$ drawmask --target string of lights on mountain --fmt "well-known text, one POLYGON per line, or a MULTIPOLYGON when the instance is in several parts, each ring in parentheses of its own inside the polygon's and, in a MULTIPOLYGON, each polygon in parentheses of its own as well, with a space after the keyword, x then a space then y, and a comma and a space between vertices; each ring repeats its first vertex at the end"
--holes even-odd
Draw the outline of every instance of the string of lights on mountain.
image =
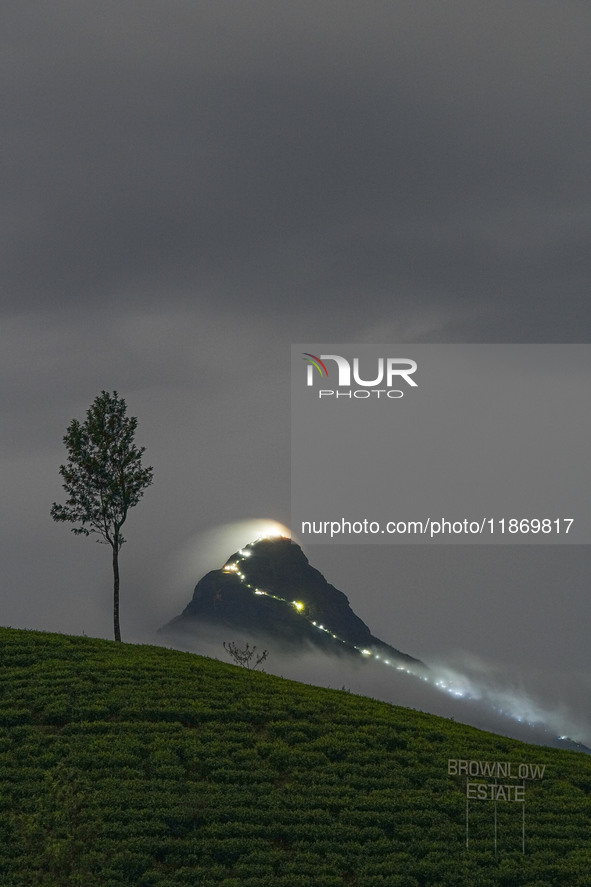
POLYGON ((291 605, 298 614, 318 630, 329 634, 333 639, 347 647, 351 647, 365 657, 370 657, 384 665, 417 677, 454 696, 471 698, 467 690, 441 678, 432 681, 427 674, 423 673, 424 667, 419 671, 398 663, 394 663, 389 659, 370 649, 357 646, 340 637, 330 628, 308 617, 305 604, 299 600, 289 601, 267 590, 262 589, 250 583, 241 566, 249 558, 253 555, 253 551, 259 541, 266 541, 270 539, 285 538, 281 536, 265 534, 243 547, 225 563, 222 569, 224 573, 231 573, 238 577, 244 587, 249 589, 256 595, 268 597, 291 605))

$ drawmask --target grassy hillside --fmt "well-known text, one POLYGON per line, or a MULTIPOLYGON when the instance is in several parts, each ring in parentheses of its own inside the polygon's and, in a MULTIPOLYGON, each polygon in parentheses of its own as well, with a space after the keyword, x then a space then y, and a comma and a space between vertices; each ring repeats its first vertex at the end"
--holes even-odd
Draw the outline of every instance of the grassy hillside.
POLYGON ((591 885, 591 756, 522 744, 446 720, 343 692, 311 687, 181 652, 75 637, 0 628, 0 884, 4 887, 55 885, 163 887, 382 887, 513 885, 591 885), (521 855, 522 804, 498 803, 498 856, 493 853, 494 802, 470 802, 470 849, 465 849, 465 780, 447 775, 447 758, 546 764, 545 779, 526 785, 526 855, 521 855))

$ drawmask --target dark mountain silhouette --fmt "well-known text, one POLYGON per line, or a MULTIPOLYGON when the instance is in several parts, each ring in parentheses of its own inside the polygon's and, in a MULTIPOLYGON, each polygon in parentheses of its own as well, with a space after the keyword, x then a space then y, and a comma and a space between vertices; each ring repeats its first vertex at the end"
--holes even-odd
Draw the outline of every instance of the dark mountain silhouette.
POLYGON ((591 748, 579 742, 573 740, 566 736, 560 736, 553 743, 548 743, 568 750, 582 752, 587 754, 591 754, 591 748))
POLYGON ((204 623, 242 630, 270 647, 296 652, 308 644, 326 651, 365 658, 381 658, 392 664, 425 668, 420 661, 398 650, 373 635, 368 627, 352 610, 345 594, 328 583, 322 574, 311 566, 299 545, 284 537, 260 538, 232 555, 222 568, 207 573, 196 585, 192 599, 183 612, 164 627, 161 631, 187 634, 202 628, 204 623))
MULTIPOLYGON (((294 655, 311 648, 353 659, 382 662, 415 675, 426 686, 445 688, 438 675, 416 658, 400 651, 373 635, 368 627, 352 610, 345 594, 328 583, 322 574, 311 566, 300 547, 286 537, 264 537, 249 544, 228 558, 222 568, 207 573, 196 585, 192 599, 183 612, 159 631, 176 643, 181 642, 192 647, 195 641, 223 632, 242 643, 245 638, 268 649, 294 655)), ((518 723, 496 708, 463 693, 453 694, 455 716, 470 723, 477 713, 476 725, 518 737, 522 740, 589 753, 590 749, 564 735, 558 738, 553 731, 541 724, 518 723), (491 727, 486 725, 488 717, 495 719, 491 727)))

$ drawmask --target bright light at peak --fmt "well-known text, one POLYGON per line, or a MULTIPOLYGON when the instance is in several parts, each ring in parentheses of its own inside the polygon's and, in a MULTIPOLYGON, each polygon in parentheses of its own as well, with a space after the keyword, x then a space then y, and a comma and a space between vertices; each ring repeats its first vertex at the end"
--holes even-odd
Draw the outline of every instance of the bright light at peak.
POLYGON ((281 537, 292 538, 291 530, 287 527, 277 522, 258 522, 252 522, 258 524, 263 524, 253 538, 253 541, 257 541, 263 539, 272 539, 281 537))
POLYGON ((232 554, 240 549, 247 550, 248 545, 263 535, 268 537, 283 536, 300 542, 288 527, 272 519, 259 518, 228 523, 204 530, 188 539, 176 553, 167 570, 176 573, 176 583, 179 588, 179 605, 188 588, 194 587, 196 581, 208 571, 220 568, 232 554))
POLYGON ((292 601, 293 606, 300 612, 304 610, 304 604, 300 601, 292 601))

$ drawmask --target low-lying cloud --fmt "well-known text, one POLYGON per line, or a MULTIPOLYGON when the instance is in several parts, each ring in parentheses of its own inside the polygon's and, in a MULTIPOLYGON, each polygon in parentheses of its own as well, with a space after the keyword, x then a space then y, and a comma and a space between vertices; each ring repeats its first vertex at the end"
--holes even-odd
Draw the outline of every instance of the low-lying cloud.
MULTIPOLYGON (((551 745, 560 737, 567 737, 583 744, 591 744, 591 719, 580 711, 577 701, 589 694, 589 676, 554 671, 549 675, 540 673, 515 674, 494 663, 487 663, 469 653, 458 653, 444 661, 430 662, 425 669, 404 670, 375 661, 351 659, 347 656, 332 656, 310 648, 295 655, 272 650, 264 666, 265 671, 296 681, 343 690, 456 720, 482 729, 534 743, 551 745)), ((266 644, 230 628, 208 626, 192 634, 158 636, 158 642, 226 661, 230 659, 223 647, 223 641, 233 641, 242 647, 247 642, 257 644, 257 650, 262 650, 266 644)))

